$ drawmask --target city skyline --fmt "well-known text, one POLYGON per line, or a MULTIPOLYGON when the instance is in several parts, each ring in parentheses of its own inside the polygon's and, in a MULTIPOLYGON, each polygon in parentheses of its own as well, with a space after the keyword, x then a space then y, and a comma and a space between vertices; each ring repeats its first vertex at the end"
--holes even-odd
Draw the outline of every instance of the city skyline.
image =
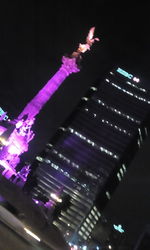
MULTIPOLYGON (((31 188, 33 196, 38 198, 40 192, 48 198, 53 194, 58 195, 59 199, 64 195, 69 194, 71 199, 71 206, 67 211, 62 213, 55 222, 67 238, 71 234, 75 235, 74 231, 78 230, 79 234, 86 238, 86 231, 87 221, 92 224, 88 216, 92 202, 96 199, 98 203, 92 203, 98 206, 99 212, 103 214, 103 211, 113 196, 113 192, 123 178, 126 173, 135 154, 142 145, 144 139, 149 135, 149 126, 150 96, 149 91, 143 88, 142 81, 135 76, 120 68, 114 68, 105 75, 100 77, 96 84, 91 86, 88 92, 85 94, 80 103, 71 115, 57 131, 54 137, 46 145, 44 150, 36 156, 36 161, 33 165, 33 180, 36 173, 37 186, 31 188), (73 222, 74 210, 78 219, 73 222), (83 203, 86 196, 87 203, 83 203), (139 87, 135 84, 139 81, 139 87)), ((118 215, 114 214, 111 219, 108 213, 108 223, 111 229, 111 223, 116 223, 118 215)), ((129 222, 124 221, 123 226, 126 232, 131 234, 129 222)), ((120 221, 127 214, 123 211, 122 218, 119 214, 120 221)), ((134 218, 132 221, 134 225, 134 218)))
MULTIPOLYGON (((0 74, 1 88, 1 107, 8 112, 12 118, 16 117, 26 104, 51 77, 59 69, 61 62, 61 57, 66 53, 72 53, 75 47, 77 48, 79 42, 84 40, 88 31, 91 26, 96 26, 96 36, 100 37, 100 43, 95 44, 92 52, 83 57, 81 65, 82 69, 78 75, 70 77, 63 85, 48 104, 44 108, 37 121, 35 129, 42 132, 40 132, 37 139, 39 143, 37 150, 38 151, 43 147, 50 129, 52 136, 61 122, 63 122, 78 103, 92 82, 96 81, 100 74, 107 71, 108 68, 115 64, 123 68, 144 79, 147 84, 149 75, 148 70, 148 45, 149 41, 148 32, 145 24, 149 23, 146 13, 142 21, 140 17, 140 12, 146 11, 146 7, 137 4, 134 8, 123 8, 115 3, 107 5, 103 2, 94 1, 89 7, 81 3, 77 14, 74 7, 71 11, 71 5, 59 2, 55 4, 52 1, 51 8, 54 11, 52 16, 47 8, 49 5, 31 2, 29 5, 24 2, 12 5, 7 0, 3 8, 1 27, 1 70, 0 74), (53 14, 56 18, 54 24, 49 20, 53 20, 53 14), (46 119, 48 115, 51 119, 46 119)), ((33 147, 38 143, 34 143, 33 147)))
MULTIPOLYGON (((2 9, 1 20, 1 59, 0 58, 1 67, 0 80, 2 84, 1 93, 1 106, 8 114, 12 118, 18 115, 25 105, 52 75, 56 72, 60 65, 60 60, 62 55, 73 51, 74 46, 77 46, 79 41, 83 39, 88 30, 92 25, 96 25, 96 34, 100 39, 100 44, 95 46, 92 54, 83 58, 81 74, 77 76, 73 76, 65 82, 64 86, 60 89, 40 114, 35 125, 35 131, 38 131, 38 135, 30 147, 31 151, 28 160, 43 149, 45 144, 71 112, 78 103, 88 88, 92 81, 93 82, 114 63, 140 78, 149 87, 148 83, 150 78, 149 69, 149 55, 150 57, 148 28, 149 20, 146 6, 138 4, 133 7, 117 5, 117 3, 105 4, 103 0, 99 5, 97 0, 89 6, 81 4, 79 9, 73 8, 69 5, 60 3, 52 4, 48 10, 47 5, 32 2, 28 5, 24 3, 16 5, 6 1, 2 9), (142 11, 146 15, 141 19, 142 11)), ((148 152, 144 160, 147 164, 149 160, 148 152)), ((144 183, 144 177, 140 184, 144 183)), ((140 177, 140 172, 136 179, 140 177)))

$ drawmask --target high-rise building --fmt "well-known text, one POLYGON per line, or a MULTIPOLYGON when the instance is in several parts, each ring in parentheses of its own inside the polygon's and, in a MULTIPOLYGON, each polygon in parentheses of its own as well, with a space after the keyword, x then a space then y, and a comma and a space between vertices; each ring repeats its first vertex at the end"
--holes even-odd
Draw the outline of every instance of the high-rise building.
POLYGON ((138 239, 136 244, 134 248, 134 250, 149 250, 150 248, 150 225, 146 225, 146 226, 138 239))
POLYGON ((55 135, 46 146, 44 150, 36 158, 39 165, 36 169, 37 182, 37 186, 33 188, 32 193, 35 198, 41 192, 54 203, 63 203, 63 199, 69 201, 68 206, 57 205, 60 209, 55 218, 53 223, 62 231, 67 239, 71 239, 75 241, 76 237, 85 241, 90 237, 91 233, 100 217, 103 209, 111 197, 114 190, 123 177, 133 156, 140 147, 143 141, 148 134, 150 129, 150 91, 143 87, 140 79, 120 68, 116 67, 102 78, 92 85, 86 95, 82 98, 80 103, 65 123, 60 127, 55 135))

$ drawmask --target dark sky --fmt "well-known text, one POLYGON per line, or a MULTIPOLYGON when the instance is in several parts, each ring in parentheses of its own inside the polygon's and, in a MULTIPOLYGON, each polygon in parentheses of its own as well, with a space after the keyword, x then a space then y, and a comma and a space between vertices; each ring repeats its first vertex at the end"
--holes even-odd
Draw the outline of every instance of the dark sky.
MULTIPOLYGON (((24 1, 25 0, 16 1, 6 0, 0 3, 0 81, 1 85, 0 98, 0 106, 7 111, 11 118, 16 117, 23 108, 58 69, 61 64, 61 57, 66 53, 70 53, 78 47, 78 43, 84 41, 90 27, 96 26, 96 36, 100 38, 100 43, 95 43, 91 51, 84 56, 80 73, 72 75, 66 80, 57 92, 44 108, 37 118, 34 128, 37 133, 35 140, 31 142, 30 151, 30 155, 34 155, 42 149, 44 145, 75 107, 90 85, 111 66, 118 65, 133 74, 139 77, 149 88, 150 73, 149 68, 150 48, 150 35, 149 28, 150 24, 149 5, 147 0, 143 5, 137 2, 133 7, 124 1, 123 2, 103 0, 94 1, 42 1, 36 0, 24 1)), ((148 153, 140 157, 148 165, 148 153)), ((144 176, 140 185, 140 189, 144 183, 144 176)), ((146 150, 149 150, 147 145, 146 150)))
POLYGON ((77 48, 79 42, 84 42, 90 27, 96 26, 96 35, 102 40, 98 43, 95 43, 91 51, 84 56, 82 64, 82 69, 80 73, 72 75, 66 80, 58 91, 44 108, 37 118, 35 128, 38 132, 36 139, 32 142, 33 146, 31 152, 39 151, 56 130, 56 129, 72 111, 91 84, 112 65, 119 65, 148 82, 150 77, 148 60, 150 55, 149 44, 150 39, 149 30, 150 17, 148 11, 148 4, 142 5, 137 3, 134 7, 114 1, 92 1, 88 3, 84 1, 23 1, 11 1, 5 0, 0 5, 0 80, 1 84, 0 99, 0 105, 6 110, 12 118, 16 117, 26 104, 58 69, 61 64, 61 57, 66 53, 70 53, 77 48), (35 143, 37 139, 38 143, 35 143))

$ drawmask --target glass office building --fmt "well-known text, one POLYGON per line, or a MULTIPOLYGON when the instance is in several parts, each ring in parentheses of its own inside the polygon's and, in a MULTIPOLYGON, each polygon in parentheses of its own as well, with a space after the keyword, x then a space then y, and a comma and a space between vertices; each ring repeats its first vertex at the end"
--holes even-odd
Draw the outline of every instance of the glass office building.
POLYGON ((61 211, 57 219, 53 222, 64 234, 66 238, 74 240, 78 237, 86 241, 90 235, 101 215, 101 212, 111 197, 114 190, 121 180, 127 170, 129 164, 137 150, 139 149, 143 141, 149 132, 150 126, 150 94, 149 90, 145 89, 140 79, 120 68, 116 67, 92 85, 77 107, 73 112, 65 123, 60 127, 55 135, 46 146, 44 150, 35 158, 39 164, 36 170, 37 179, 38 183, 32 192, 35 198, 39 191, 46 195, 53 202, 62 201, 65 196, 70 197, 70 206, 66 209, 61 211))

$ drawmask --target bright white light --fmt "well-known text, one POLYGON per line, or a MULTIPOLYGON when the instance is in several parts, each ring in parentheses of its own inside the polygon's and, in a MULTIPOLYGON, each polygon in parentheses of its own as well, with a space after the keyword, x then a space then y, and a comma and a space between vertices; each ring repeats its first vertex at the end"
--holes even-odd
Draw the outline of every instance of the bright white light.
POLYGON ((74 250, 77 250, 78 248, 78 246, 76 245, 72 246, 74 247, 74 250))
POLYGON ((87 250, 87 246, 83 246, 83 250, 87 250))
POLYGON ((23 124, 23 121, 18 121, 16 124, 16 128, 20 128, 23 124))
POLYGON ((133 81, 134 81, 138 83, 140 80, 139 78, 135 77, 134 76, 133 81))
POLYGON ((6 140, 4 137, 0 137, 0 142, 5 146, 6 146, 10 143, 7 141, 6 140))
POLYGON ((87 142, 87 143, 92 144, 92 146, 96 145, 94 146, 99 149, 101 151, 106 153, 107 154, 112 156, 113 158, 118 159, 118 156, 114 154, 110 151, 102 147, 100 147, 97 145, 92 141, 88 139, 84 136, 80 134, 80 133, 69 127, 68 130, 71 131, 72 130, 75 135, 76 135, 87 142))
POLYGON ((63 127, 61 127, 59 128, 63 131, 67 130, 63 127))
POLYGON ((116 84, 112 83, 111 84, 111 85, 123 92, 129 95, 134 97, 135 98, 139 100, 147 103, 150 104, 150 101, 149 100, 137 95, 132 93, 133 92, 127 91, 127 90, 122 88, 116 84))
POLYGON ((15 154, 19 155, 21 151, 21 149, 17 148, 15 145, 11 144, 8 149, 8 152, 13 155, 14 154, 15 154))
POLYGON ((82 97, 82 101, 83 100, 87 101, 89 99, 86 97, 82 97))
POLYGON ((92 86, 91 88, 94 92, 95 90, 96 92, 97 88, 92 86))
POLYGON ((27 235, 28 234, 38 241, 40 242, 42 240, 40 238, 28 229, 26 228, 23 229, 26 231, 27 235))
POLYGON ((112 246, 110 245, 108 245, 108 249, 112 249, 112 246))
POLYGON ((61 200, 56 194, 52 193, 49 195, 55 200, 58 202, 62 202, 62 198, 61 200))

